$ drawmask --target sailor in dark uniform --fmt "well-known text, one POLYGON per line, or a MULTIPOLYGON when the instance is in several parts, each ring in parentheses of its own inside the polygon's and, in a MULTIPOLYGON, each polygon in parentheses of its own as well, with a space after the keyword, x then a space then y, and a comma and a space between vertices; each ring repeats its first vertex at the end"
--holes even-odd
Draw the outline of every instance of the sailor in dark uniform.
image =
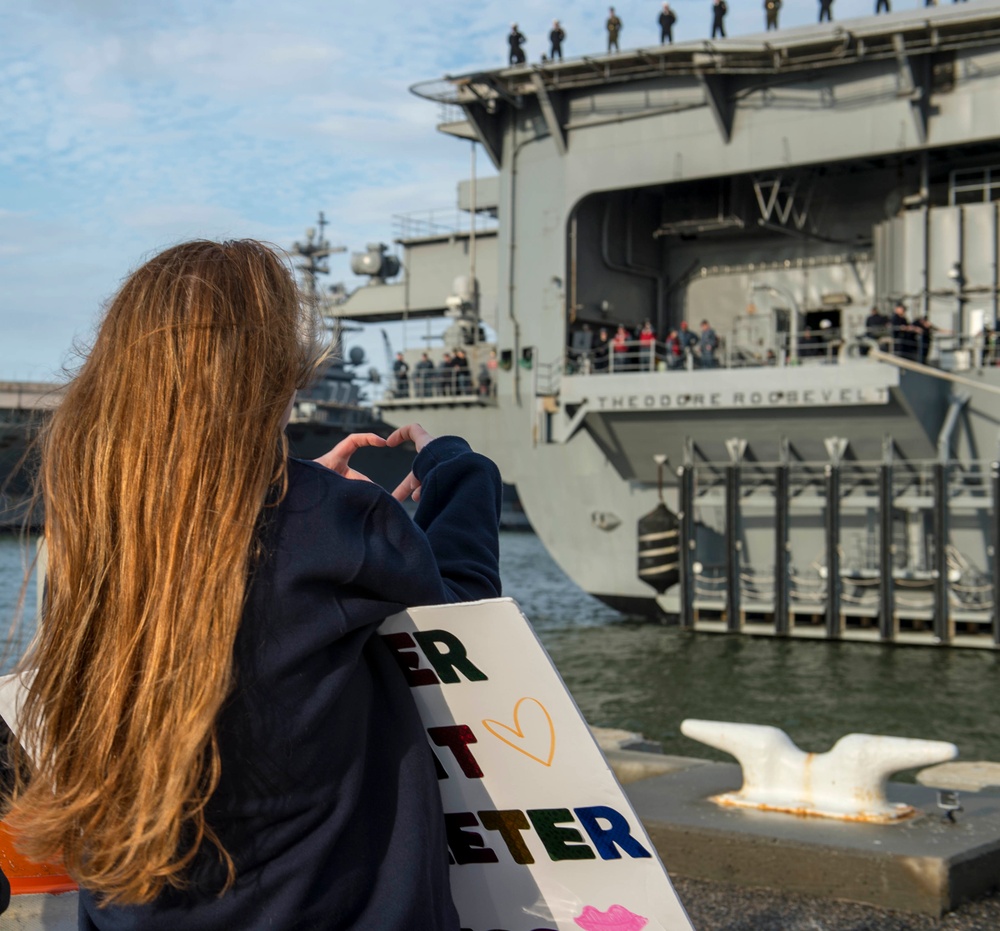
POLYGON ((517 24, 513 23, 508 39, 509 47, 509 65, 522 64, 525 62, 525 55, 523 49, 523 44, 526 40, 525 36, 519 32, 517 24))
POLYGON ((608 53, 613 49, 619 51, 619 34, 622 27, 622 20, 616 15, 614 7, 609 7, 609 15, 606 24, 608 39, 608 53))
POLYGON ((565 31, 563 30, 559 21, 555 20, 553 23, 553 27, 549 34, 550 44, 550 59, 554 61, 556 57, 563 61, 562 44, 565 38, 565 31))
MULTIPOLYGON (((877 344, 886 337, 888 330, 889 319, 879 311, 878 307, 873 307, 865 322, 865 336, 868 340, 877 344)), ((867 355, 870 349, 870 344, 864 344, 861 348, 861 355, 867 355)))
POLYGON ((659 15, 659 22, 661 30, 661 43, 672 43, 672 29, 677 19, 676 15, 671 9, 669 3, 664 3, 661 13, 659 15))
POLYGON ((821 24, 824 20, 832 22, 832 13, 831 9, 833 0, 820 0, 819 17, 819 21, 821 24))
POLYGON ((711 38, 718 36, 725 38, 724 22, 724 18, 727 13, 727 6, 725 0, 714 0, 713 5, 713 18, 711 38))
POLYGON ((876 15, 883 11, 887 13, 891 12, 890 4, 889 0, 877 0, 875 7, 875 13, 876 15))
POLYGON ((764 0, 764 5, 766 13, 766 30, 778 29, 778 14, 781 4, 781 0, 764 0))

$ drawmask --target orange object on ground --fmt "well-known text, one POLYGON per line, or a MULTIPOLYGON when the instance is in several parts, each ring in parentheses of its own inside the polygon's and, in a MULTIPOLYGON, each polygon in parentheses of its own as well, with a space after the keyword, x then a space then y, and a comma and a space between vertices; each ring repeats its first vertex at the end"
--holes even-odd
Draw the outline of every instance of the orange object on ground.
POLYGON ((0 821, 0 867, 10 882, 12 895, 43 893, 63 893, 77 890, 77 884, 57 866, 46 864, 39 864, 29 860, 17 852, 14 845, 14 834, 4 823, 0 821))

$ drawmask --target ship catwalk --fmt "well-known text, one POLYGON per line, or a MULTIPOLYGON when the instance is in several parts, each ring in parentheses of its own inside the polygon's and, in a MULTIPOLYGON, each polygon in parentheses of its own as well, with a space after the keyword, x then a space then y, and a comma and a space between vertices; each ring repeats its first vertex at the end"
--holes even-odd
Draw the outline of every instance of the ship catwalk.
MULTIPOLYGON (((381 415, 392 422, 412 419, 474 436, 515 484, 532 525, 557 561, 587 592, 620 609, 660 614, 693 629, 880 641, 996 647, 1000 639, 995 582, 999 561, 998 369, 993 341, 1000 291, 999 138, 1000 13, 972 6, 923 10, 708 43, 695 42, 448 77, 413 90, 450 108, 439 129, 482 148, 499 173, 459 186, 470 228, 402 236, 404 280, 376 276, 337 309, 344 318, 367 321, 447 316, 453 321, 444 349, 462 348, 473 376, 464 392, 419 392, 411 380, 381 399, 381 415), (478 390, 480 370, 487 371, 489 391, 478 390), (640 525, 660 513, 663 526, 640 525)), ((428 348, 422 345, 403 354, 412 372, 428 348)))

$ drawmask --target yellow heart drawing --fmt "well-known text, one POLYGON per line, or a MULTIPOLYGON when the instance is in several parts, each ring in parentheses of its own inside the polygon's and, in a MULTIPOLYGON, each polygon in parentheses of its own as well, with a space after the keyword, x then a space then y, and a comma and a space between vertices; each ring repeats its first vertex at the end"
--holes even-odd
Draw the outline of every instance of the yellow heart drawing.
POLYGON ((481 722, 491 734, 518 751, 545 766, 550 766, 554 757, 556 745, 555 729, 551 717, 543 704, 536 699, 529 697, 520 698, 514 708, 513 727, 491 719, 485 719, 481 722), (528 719, 526 728, 521 722, 522 706, 526 703, 530 703, 525 715, 528 719), (546 728, 548 744, 547 757, 531 750, 540 750, 544 745, 546 728), (537 710, 544 716, 544 726, 537 710), (527 749, 526 744, 530 745, 532 749, 527 749))

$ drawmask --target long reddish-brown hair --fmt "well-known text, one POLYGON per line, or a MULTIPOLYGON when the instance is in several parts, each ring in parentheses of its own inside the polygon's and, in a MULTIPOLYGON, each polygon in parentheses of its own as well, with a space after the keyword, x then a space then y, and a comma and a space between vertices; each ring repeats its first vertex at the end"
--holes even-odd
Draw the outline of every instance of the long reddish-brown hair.
POLYGON ((196 241, 169 248, 132 273, 109 306, 91 352, 44 431, 39 480, 44 509, 48 572, 39 636, 20 668, 37 670, 23 714, 25 757, 9 816, 26 854, 43 860, 60 859, 73 877, 108 903, 147 903, 167 886, 183 887, 186 867, 203 843, 213 843, 233 879, 233 863, 205 820, 205 806, 220 777, 220 760, 214 732, 217 715, 234 682, 233 645, 240 622, 259 515, 271 489, 284 490, 286 450, 282 421, 292 394, 311 377, 321 357, 315 311, 303 302, 287 267, 272 249, 254 241, 196 241))

